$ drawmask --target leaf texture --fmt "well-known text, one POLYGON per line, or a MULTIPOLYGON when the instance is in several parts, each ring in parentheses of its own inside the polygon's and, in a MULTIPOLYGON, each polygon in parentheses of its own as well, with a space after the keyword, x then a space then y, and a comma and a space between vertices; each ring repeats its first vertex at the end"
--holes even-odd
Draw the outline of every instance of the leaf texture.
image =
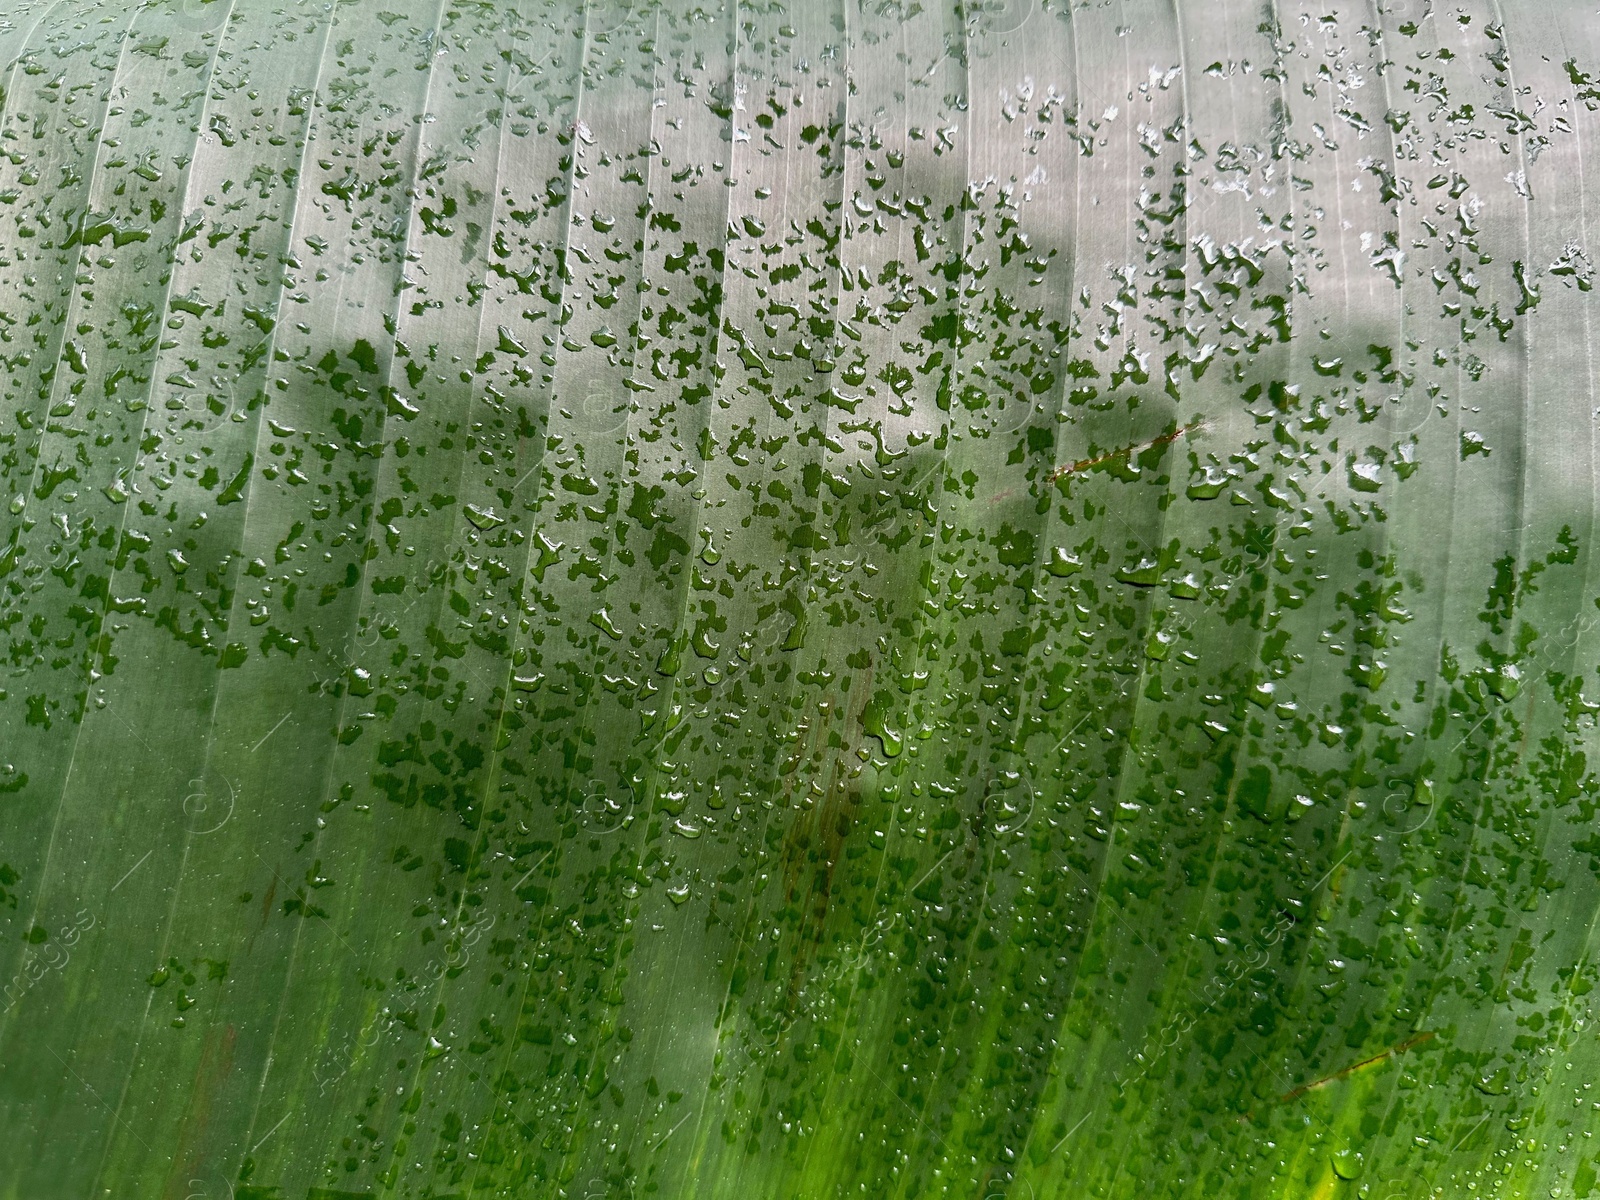
POLYGON ((1396 2, 1338 11, 1286 4, 953 0, 357 2, 0 2, 0 892, 0 1196, 415 1197, 1589 1196, 1595 1189, 1592 1009, 1600 870, 1595 539, 1596 387, 1588 190, 1600 105, 1600 28, 1579 5, 1396 2))

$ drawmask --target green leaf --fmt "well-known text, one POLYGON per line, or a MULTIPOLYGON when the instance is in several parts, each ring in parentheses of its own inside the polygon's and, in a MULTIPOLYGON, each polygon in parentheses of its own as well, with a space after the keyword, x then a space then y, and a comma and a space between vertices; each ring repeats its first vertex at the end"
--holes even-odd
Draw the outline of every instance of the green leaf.
POLYGON ((1064 0, 686 5, 629 1, 300 5, 0 1, 0 656, 0 1104, 8 1196, 517 1197, 1588 1196, 1600 881, 1595 412, 1586 168, 1596 161, 1600 25, 1560 6, 1388 5, 1369 11, 1067 5, 1064 0))

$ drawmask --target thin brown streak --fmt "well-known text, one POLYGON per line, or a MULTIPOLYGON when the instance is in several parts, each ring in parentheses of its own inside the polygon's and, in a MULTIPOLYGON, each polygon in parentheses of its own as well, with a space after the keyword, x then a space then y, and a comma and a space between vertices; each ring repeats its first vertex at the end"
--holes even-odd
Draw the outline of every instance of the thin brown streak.
POLYGON ((1361 1070, 1403 1053, 1416 1046, 1432 1039, 1437 1035, 1432 1031, 1424 1031, 1376 1055, 1351 1065, 1328 1076, 1290 1091, 1279 1098, 1280 1102, 1289 1102, 1328 1084, 1345 1078, 1361 1070))
POLYGON ((1097 457, 1078 461, 1058 468, 1047 477, 1046 483, 1053 483, 1068 475, 1080 472, 1116 459, 1143 452, 1150 449, 1170 444, 1204 424, 1203 420, 1197 420, 1151 440, 1108 452, 1097 457))
MULTIPOLYGON (((1048 486, 1067 476, 1122 457, 1143 452, 1154 447, 1170 444, 1186 434, 1204 425, 1205 421, 1201 419, 1151 440, 1112 451, 1094 458, 1081 460, 1059 467, 1046 476, 1044 483, 1048 486)), ((990 498, 989 504, 996 504, 1016 494, 1018 488, 1010 488, 990 498)))

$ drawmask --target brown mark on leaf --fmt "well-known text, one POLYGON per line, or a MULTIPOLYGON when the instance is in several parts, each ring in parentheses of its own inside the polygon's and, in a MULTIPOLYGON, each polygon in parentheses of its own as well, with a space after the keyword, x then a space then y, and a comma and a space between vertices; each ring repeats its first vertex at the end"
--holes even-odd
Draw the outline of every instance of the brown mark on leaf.
POLYGON ((1327 1076, 1294 1089, 1278 1098, 1280 1103, 1289 1102, 1329 1084, 1346 1078, 1362 1070, 1384 1062, 1434 1038, 1437 1034, 1433 1031, 1423 1031, 1377 1054, 1357 1062, 1327 1076))
POLYGON ((187 1090, 188 1098, 169 1172, 162 1192, 163 1200, 181 1200, 195 1190, 189 1185, 201 1176, 203 1164, 215 1158, 216 1150, 205 1145, 211 1113, 228 1111, 228 1105, 220 1094, 232 1069, 236 1039, 236 1027, 230 1024, 219 1030, 214 1028, 207 1033, 191 1085, 187 1090))
POLYGON ((271 911, 272 903, 275 898, 280 878, 278 871, 274 867, 272 881, 261 902, 261 918, 255 930, 251 934, 245 952, 247 956, 253 951, 254 942, 261 931, 267 924, 271 911))
POLYGON ((846 839, 854 827, 861 800, 859 789, 840 786, 843 771, 856 761, 854 751, 867 740, 862 718, 871 693, 875 666, 871 664, 851 673, 849 690, 825 700, 826 709, 814 723, 785 793, 792 803, 798 790, 820 781, 822 792, 814 808, 797 812, 781 848, 785 911, 794 915, 797 944, 781 1009, 790 1014, 816 954, 823 947, 836 867, 846 839), (802 766, 819 750, 827 766, 824 778, 817 782, 802 766), (842 745, 829 748, 833 733, 841 739, 842 745))

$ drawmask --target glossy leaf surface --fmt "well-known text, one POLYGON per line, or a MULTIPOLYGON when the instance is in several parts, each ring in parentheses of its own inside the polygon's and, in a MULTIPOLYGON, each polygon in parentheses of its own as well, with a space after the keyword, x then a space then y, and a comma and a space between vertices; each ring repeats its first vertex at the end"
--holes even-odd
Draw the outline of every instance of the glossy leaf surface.
POLYGON ((0 2, 0 960, 0 1197, 518 1197, 1587 1196, 1596 1188, 1592 935, 1600 901, 1594 309, 1588 194, 1600 105, 1600 25, 1582 5, 1065 4, 1064 0, 504 3, 0 2))

